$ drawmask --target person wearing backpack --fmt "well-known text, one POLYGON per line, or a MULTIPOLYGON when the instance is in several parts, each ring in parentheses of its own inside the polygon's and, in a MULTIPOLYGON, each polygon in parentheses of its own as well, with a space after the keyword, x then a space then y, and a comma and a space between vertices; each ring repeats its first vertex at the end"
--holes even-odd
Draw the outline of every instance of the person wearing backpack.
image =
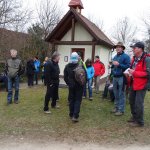
POLYGON ((133 50, 134 56, 131 63, 131 66, 129 70, 129 74, 131 78, 131 84, 130 82, 131 88, 131 89, 129 97, 131 112, 132 117, 128 121, 132 127, 143 127, 144 125, 144 100, 146 93, 146 91, 150 89, 150 54, 147 54, 144 50, 145 46, 144 43, 140 42, 138 42, 132 46, 133 50))
POLYGON ((104 75, 105 71, 105 67, 103 63, 100 61, 100 57, 99 56, 95 56, 95 61, 93 65, 95 71, 94 78, 95 82, 95 86, 96 94, 98 94, 99 93, 100 81, 101 76, 104 75))
POLYGON ((89 98, 89 100, 93 101, 91 100, 93 100, 92 91, 92 81, 94 76, 95 70, 94 72, 94 67, 92 65, 92 60, 91 59, 87 59, 85 63, 86 67, 87 77, 87 82, 84 87, 83 98, 86 98, 87 97, 86 86, 88 84, 89 98))
POLYGON ((10 104, 12 104, 13 94, 13 84, 15 88, 14 103, 17 104, 18 104, 19 98, 19 81, 20 77, 24 72, 25 69, 24 68, 22 62, 18 57, 17 59, 17 50, 12 49, 11 51, 10 49, 11 58, 6 61, 5 70, 8 80, 8 91, 7 102, 8 106, 10 104))
POLYGON ((70 63, 66 65, 65 69, 64 70, 64 80, 68 86, 69 90, 69 94, 68 99, 69 97, 69 115, 73 122, 78 122, 79 120, 80 107, 82 100, 83 89, 86 81, 86 71, 83 66, 80 66, 79 61, 79 55, 75 52, 74 51, 71 55, 70 59, 70 63))

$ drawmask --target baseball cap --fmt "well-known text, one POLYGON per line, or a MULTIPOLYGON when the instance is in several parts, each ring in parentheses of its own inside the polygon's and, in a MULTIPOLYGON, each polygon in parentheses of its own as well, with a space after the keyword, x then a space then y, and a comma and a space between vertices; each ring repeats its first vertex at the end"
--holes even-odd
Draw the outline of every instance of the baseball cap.
POLYGON ((143 42, 138 42, 136 43, 135 44, 130 46, 132 48, 137 48, 135 47, 143 49, 144 51, 145 45, 143 42))

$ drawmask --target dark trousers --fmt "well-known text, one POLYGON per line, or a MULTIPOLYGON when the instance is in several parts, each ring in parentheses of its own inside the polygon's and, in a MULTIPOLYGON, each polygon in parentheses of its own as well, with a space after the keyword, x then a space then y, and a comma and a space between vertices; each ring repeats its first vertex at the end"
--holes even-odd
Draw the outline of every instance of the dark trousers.
POLYGON ((133 119, 138 123, 144 125, 144 99, 146 94, 146 90, 143 90, 135 91, 132 89, 131 89, 129 97, 131 112, 133 119))
POLYGON ((38 84, 38 77, 39 73, 37 72, 35 72, 34 76, 36 84, 37 86, 38 84))
POLYGON ((33 86, 34 75, 27 75, 28 81, 28 86, 33 86))
POLYGON ((104 90, 102 96, 103 98, 107 98, 108 94, 108 88, 110 85, 111 84, 106 84, 104 88, 104 90))
POLYGON ((69 98, 68 96, 69 100, 70 104, 69 102, 69 108, 70 112, 69 115, 70 117, 79 118, 80 108, 82 100, 83 88, 84 87, 78 87, 80 86, 76 87, 69 88, 69 98))
POLYGON ((44 111, 48 111, 49 109, 48 105, 49 107, 49 102, 51 98, 52 100, 51 106, 53 109, 56 105, 56 101, 58 97, 57 90, 58 92, 59 85, 57 84, 50 84, 52 85, 47 85, 47 89, 45 97, 44 110, 44 111))

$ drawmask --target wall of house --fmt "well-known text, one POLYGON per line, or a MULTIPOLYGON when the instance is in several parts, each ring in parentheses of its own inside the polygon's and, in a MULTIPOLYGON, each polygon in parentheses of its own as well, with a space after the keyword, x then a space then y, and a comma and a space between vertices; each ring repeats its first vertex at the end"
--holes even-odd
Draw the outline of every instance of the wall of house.
POLYGON ((64 67, 69 63, 71 52, 72 54, 72 49, 77 48, 85 48, 85 58, 84 58, 85 60, 92 57, 92 46, 82 45, 58 45, 58 51, 61 55, 59 64, 60 68, 60 75, 63 75, 64 67), (64 62, 66 61, 64 60, 67 55, 68 59, 68 62, 64 62))
MULTIPOLYGON (((74 40, 77 41, 92 41, 93 38, 85 28, 84 30, 84 28, 81 24, 77 22, 75 25, 75 36, 74 40)), ((61 40, 62 41, 71 41, 71 39, 72 29, 70 29, 61 40)))
POLYGON ((77 22, 75 25, 75 41, 92 41, 93 39, 93 38, 89 33, 81 24, 77 22))
POLYGON ((72 29, 70 29, 61 40, 62 41, 71 41, 71 39, 72 29))
POLYGON ((109 70, 108 71, 108 66, 110 59, 111 55, 110 57, 110 49, 106 47, 101 45, 97 45, 95 51, 95 55, 96 55, 100 56, 100 60, 104 63, 106 71, 104 75, 101 77, 103 78, 107 76, 108 76, 109 70))
MULTIPOLYGON (((84 60, 85 60, 92 57, 92 46, 88 45, 59 45, 58 44, 57 49, 61 55, 59 66, 60 66, 60 75, 63 75, 64 67, 68 64, 72 50, 72 49, 77 48, 85 48, 85 56, 84 60), (65 60, 64 60, 66 56, 68 57, 68 61, 66 63, 65 60)), ((93 38, 89 33, 81 24, 77 23, 75 25, 75 41, 92 41, 93 38)), ((106 67, 106 71, 102 78, 106 77, 108 74, 108 67, 107 67, 109 63, 109 52, 110 50, 104 46, 97 45, 96 48, 95 55, 99 55, 101 60, 105 65, 106 67)), ((71 41, 71 28, 61 40, 62 41, 71 41)))

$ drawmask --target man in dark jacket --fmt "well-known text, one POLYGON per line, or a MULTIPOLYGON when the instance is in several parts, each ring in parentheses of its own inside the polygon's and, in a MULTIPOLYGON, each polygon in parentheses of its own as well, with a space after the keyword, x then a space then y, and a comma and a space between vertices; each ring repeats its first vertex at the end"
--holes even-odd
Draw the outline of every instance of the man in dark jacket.
POLYGON ((132 116, 130 120, 128 120, 131 126, 136 127, 143 127, 144 125, 144 100, 146 93, 146 89, 147 91, 150 87, 150 55, 145 52, 144 51, 144 44, 141 42, 137 42, 133 47, 133 48, 134 57, 131 64, 131 69, 129 69, 129 73, 132 78, 130 96, 129 96, 131 112, 132 116))
POLYGON ((123 72, 130 67, 130 57, 126 54, 124 53, 125 47, 120 41, 114 48, 116 49, 117 53, 113 59, 112 66, 113 83, 113 89, 115 97, 115 107, 113 111, 112 112, 113 114, 114 112, 116 116, 120 116, 124 114, 125 110, 125 93, 124 91, 125 87, 124 87, 125 85, 124 78, 125 80, 123 72))
POLYGON ((28 85, 29 87, 33 86, 34 78, 34 70, 35 72, 34 60, 32 58, 27 61, 26 69, 26 73, 28 80, 28 85))
POLYGON ((6 65, 5 71, 7 75, 8 81, 8 90, 7 103, 8 105, 12 103, 13 92, 12 87, 13 89, 13 83, 15 87, 14 103, 17 104, 18 104, 19 96, 19 83, 20 75, 24 73, 24 68, 22 63, 20 59, 17 58, 17 50, 12 49, 11 51, 10 49, 11 58, 7 60, 6 65))
POLYGON ((64 79, 67 85, 68 85, 69 91, 69 108, 70 112, 69 115, 73 122, 77 122, 79 121, 78 119, 79 117, 80 107, 82 99, 83 89, 84 86, 81 85, 76 81, 75 76, 75 71, 74 71, 77 67, 79 65, 78 63, 79 59, 79 55, 75 52, 74 51, 71 55, 70 62, 68 65, 67 64, 64 70, 64 79))
POLYGON ((45 78, 47 87, 47 91, 45 96, 44 111, 46 114, 50 114, 51 112, 49 111, 49 107, 48 107, 50 99, 51 97, 52 101, 51 106, 53 108, 58 108, 60 107, 56 105, 56 102, 58 98, 58 94, 59 82, 59 77, 60 71, 58 63, 59 63, 60 58, 60 54, 58 52, 54 52, 52 56, 51 61, 48 61, 46 65, 45 66, 45 78))

